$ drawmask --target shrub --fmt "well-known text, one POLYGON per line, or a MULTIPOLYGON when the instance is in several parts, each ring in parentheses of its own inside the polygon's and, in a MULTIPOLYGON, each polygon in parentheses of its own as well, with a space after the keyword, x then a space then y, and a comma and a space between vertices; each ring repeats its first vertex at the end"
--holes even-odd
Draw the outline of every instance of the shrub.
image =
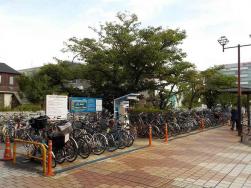
POLYGON ((167 110, 162 110, 158 108, 150 107, 135 107, 137 108, 133 108, 130 113, 138 113, 142 112, 153 113, 165 112, 167 110))
POLYGON ((9 107, 1 107, 0 109, 0 113, 1 112, 11 111, 11 108, 9 107))
POLYGON ((42 110, 41 105, 39 104, 24 104, 22 105, 18 106, 12 110, 16 111, 33 111, 33 112, 42 110))

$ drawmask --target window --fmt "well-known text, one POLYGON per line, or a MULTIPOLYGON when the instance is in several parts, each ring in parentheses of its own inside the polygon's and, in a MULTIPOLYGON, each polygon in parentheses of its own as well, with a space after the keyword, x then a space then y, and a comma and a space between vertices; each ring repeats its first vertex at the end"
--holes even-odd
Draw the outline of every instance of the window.
MULTIPOLYGON (((248 69, 248 67, 240 67, 240 70, 244 70, 248 69)), ((238 70, 238 67, 232 67, 234 68, 230 68, 230 70, 238 70)))
MULTIPOLYGON (((248 84, 248 82, 240 82, 241 86, 242 85, 248 84)), ((238 84, 238 82, 235 83, 238 84)))
POLYGON ((9 84, 12 85, 14 84, 14 78, 15 77, 11 76, 9 78, 9 84))
POLYGON ((248 77, 248 74, 241 74, 240 76, 241 78, 248 77))

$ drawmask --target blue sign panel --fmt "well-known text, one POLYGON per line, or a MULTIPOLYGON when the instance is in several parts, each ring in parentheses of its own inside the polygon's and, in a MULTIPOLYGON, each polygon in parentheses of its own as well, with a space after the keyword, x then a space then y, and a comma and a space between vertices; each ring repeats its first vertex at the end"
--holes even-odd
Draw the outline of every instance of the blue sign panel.
POLYGON ((97 100, 100 101, 103 99, 92 98, 80 97, 71 97, 70 99, 69 97, 70 107, 70 111, 71 113, 82 112, 95 112, 100 110, 97 110, 101 108, 97 108, 97 100))

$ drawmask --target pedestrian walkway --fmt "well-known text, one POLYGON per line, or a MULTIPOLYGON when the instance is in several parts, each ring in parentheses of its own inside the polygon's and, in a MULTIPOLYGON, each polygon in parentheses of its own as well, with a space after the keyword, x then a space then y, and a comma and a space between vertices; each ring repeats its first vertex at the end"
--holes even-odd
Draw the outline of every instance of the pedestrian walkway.
POLYGON ((153 146, 122 155, 102 161, 90 164, 77 169, 58 174, 54 177, 46 178, 36 173, 32 173, 20 169, 16 169, 12 166, 4 162, 0 162, 0 187, 13 187, 17 188, 26 187, 44 187, 63 187, 71 188, 80 187, 125 187, 161 187, 165 188, 170 187, 218 187, 220 188, 231 187, 242 188, 251 187, 251 147, 239 143, 239 139, 236 132, 229 131, 229 127, 225 126, 218 128, 203 132, 193 135, 173 140, 166 145, 161 141, 153 140, 153 146))

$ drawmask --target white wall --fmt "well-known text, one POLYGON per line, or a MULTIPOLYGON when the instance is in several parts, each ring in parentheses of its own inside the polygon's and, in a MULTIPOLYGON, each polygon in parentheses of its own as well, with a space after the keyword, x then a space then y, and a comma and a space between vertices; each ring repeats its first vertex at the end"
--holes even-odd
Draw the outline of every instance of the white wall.
POLYGON ((4 107, 11 107, 12 98, 12 94, 4 94, 4 107))

